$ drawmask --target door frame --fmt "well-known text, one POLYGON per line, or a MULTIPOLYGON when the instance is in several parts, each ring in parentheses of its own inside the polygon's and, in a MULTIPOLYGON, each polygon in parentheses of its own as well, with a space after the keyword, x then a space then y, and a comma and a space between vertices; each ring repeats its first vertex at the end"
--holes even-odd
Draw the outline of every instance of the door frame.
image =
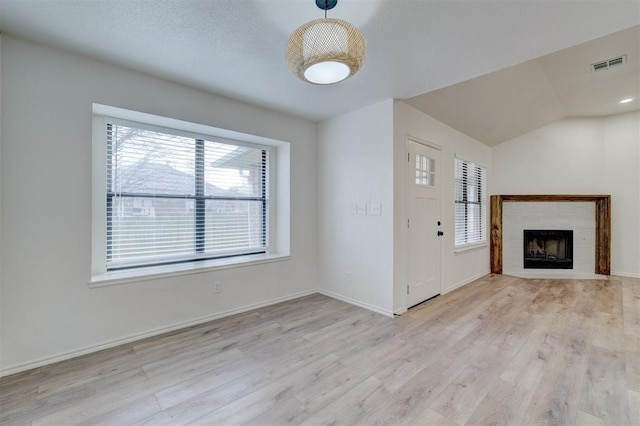
MULTIPOLYGON (((404 306, 405 311, 409 309, 408 295, 406 290, 409 285, 409 265, 408 261, 409 239, 409 229, 406 225, 409 219, 410 205, 409 185, 411 184, 409 180, 409 161, 403 161, 404 165, 403 191, 404 195, 403 206, 405 214, 403 220, 404 224, 404 249, 405 257, 403 277, 404 275, 403 292, 405 301, 404 306)), ((411 135, 405 136, 404 158, 407 158, 409 154, 409 144, 412 142, 434 149, 440 152, 440 165, 436 173, 436 178, 440 180, 440 201, 439 213, 444 229, 444 224, 443 213, 444 209, 443 196, 444 189, 443 180, 444 173, 442 171, 444 162, 443 153, 443 147, 439 145, 411 135)), ((440 263, 439 268, 439 291, 438 295, 442 295, 442 280, 444 259, 443 252, 443 239, 439 238, 440 263)))

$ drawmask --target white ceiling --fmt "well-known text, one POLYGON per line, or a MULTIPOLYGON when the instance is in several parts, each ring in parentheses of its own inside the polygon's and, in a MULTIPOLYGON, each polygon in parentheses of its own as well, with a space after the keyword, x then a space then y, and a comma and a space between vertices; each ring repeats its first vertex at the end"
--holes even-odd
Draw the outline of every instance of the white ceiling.
MULTIPOLYGON (((300 81, 289 72, 284 57, 284 46, 290 33, 301 24, 323 15, 312 0, 0 0, 0 31, 60 47, 215 93, 318 121, 389 98, 410 98, 496 71, 640 24, 640 0, 437 0, 341 0, 328 16, 349 20, 360 28, 368 42, 368 58, 362 71, 352 78, 333 86, 316 86, 300 81)), ((489 144, 504 136, 491 135, 477 139, 489 144)), ((556 97, 561 97, 565 87, 552 87, 556 97)), ((553 70, 540 71, 549 76, 553 70)))
POLYGON ((555 121, 568 117, 598 117, 640 110, 640 25, 479 77, 409 99, 408 103, 444 123, 490 146, 495 145, 555 121), (595 72, 591 72, 591 64, 616 57, 626 54, 627 64, 595 72), (631 103, 619 104, 620 100, 633 98, 631 103))

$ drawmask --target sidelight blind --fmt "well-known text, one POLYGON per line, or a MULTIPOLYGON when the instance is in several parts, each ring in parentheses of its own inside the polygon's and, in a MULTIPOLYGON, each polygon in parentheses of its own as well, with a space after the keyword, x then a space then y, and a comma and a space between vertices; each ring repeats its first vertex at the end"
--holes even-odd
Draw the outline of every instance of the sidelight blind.
POLYGON ((107 123, 107 270, 267 252, 267 230, 269 173, 269 148, 188 137, 112 123, 107 123))
POLYGON ((465 246, 464 245, 481 243, 486 241, 486 183, 486 169, 478 164, 456 157, 455 160, 455 247, 465 246))

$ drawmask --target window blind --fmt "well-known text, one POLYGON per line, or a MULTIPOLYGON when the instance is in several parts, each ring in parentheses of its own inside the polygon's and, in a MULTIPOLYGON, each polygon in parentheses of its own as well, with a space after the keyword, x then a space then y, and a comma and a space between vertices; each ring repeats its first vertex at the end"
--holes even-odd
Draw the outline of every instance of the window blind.
POLYGON ((486 208, 485 193, 486 169, 478 164, 455 157, 455 245, 460 246, 470 244, 480 243, 486 241, 486 208))
POLYGON ((107 127, 107 270, 129 267, 260 253, 267 252, 268 232, 267 228, 269 175, 269 148, 187 137, 110 123, 107 127))

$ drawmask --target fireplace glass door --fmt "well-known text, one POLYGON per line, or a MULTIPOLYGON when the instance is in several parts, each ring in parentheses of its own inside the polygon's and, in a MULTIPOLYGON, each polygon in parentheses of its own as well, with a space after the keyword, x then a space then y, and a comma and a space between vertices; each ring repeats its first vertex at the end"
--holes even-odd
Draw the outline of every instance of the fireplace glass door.
POLYGON ((573 269, 573 230, 524 230, 524 244, 523 261, 525 269, 573 269))

